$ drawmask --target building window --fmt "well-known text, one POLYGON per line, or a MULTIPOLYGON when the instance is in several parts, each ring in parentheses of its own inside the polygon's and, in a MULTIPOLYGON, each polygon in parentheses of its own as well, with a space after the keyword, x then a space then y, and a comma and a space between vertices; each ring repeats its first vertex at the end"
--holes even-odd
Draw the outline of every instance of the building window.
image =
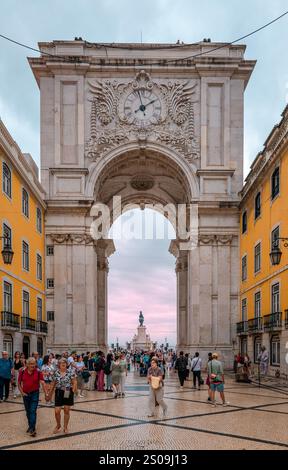
POLYGON ((13 359, 13 339, 11 335, 8 334, 4 336, 3 341, 3 351, 7 351, 8 353, 8 357, 12 359, 13 359))
POLYGON ((259 359, 258 359, 261 352, 261 348, 262 344, 261 337, 257 336, 254 341, 254 363, 258 363, 259 361, 259 359))
POLYGON ((12 243, 12 232, 9 226, 4 223, 3 226, 3 248, 8 247, 10 247, 11 249, 12 243))
POLYGON ((271 178, 271 198, 273 199, 279 194, 280 190, 280 172, 279 167, 274 170, 274 171, 271 178))
POLYGON ((52 278, 47 278, 47 288, 50 289, 54 288, 54 279, 52 278))
POLYGON ((276 313, 280 312, 280 287, 279 283, 275 283, 277 284, 272 285, 271 290, 272 308, 272 313, 276 313))
POLYGON ((42 300, 41 298, 37 298, 37 321, 42 321, 42 300))
POLYGON ((256 292, 254 296, 254 314, 255 318, 260 318, 261 316, 261 292, 256 292))
POLYGON ((245 281, 247 278, 247 255, 244 255, 242 258, 242 281, 245 281))
POLYGON ((23 317, 29 317, 30 315, 30 307, 29 296, 29 292, 23 290, 23 317))
POLYGON ((54 254, 54 246, 52 245, 47 245, 46 250, 47 257, 48 256, 53 256, 54 254))
POLYGON ((42 338, 38 338, 37 341, 37 352, 38 352, 40 357, 44 356, 43 355, 43 342, 42 338))
POLYGON ((240 352, 241 356, 243 356, 247 355, 247 338, 242 338, 240 342, 240 352))
POLYGON ((261 194, 260 192, 256 195, 255 200, 255 221, 261 214, 261 194))
POLYGON ((3 187, 3 191, 10 199, 11 197, 11 172, 8 166, 5 162, 3 162, 2 169, 2 180, 3 184, 2 189, 3 187))
POLYGON ((54 321, 54 311, 47 311, 47 321, 54 321))
POLYGON ((26 359, 29 358, 30 354, 30 338, 28 336, 24 336, 23 339, 23 343, 22 350, 24 354, 26 359))
POLYGON ((276 248, 274 247, 279 247, 280 228, 278 225, 271 233, 271 249, 276 248))
POLYGON ((242 299, 241 306, 241 312, 242 322, 247 321, 247 299, 245 298, 246 299, 242 299))
POLYGON ((22 213, 27 217, 29 217, 29 198, 28 193, 23 187, 22 192, 22 213))
POLYGON ((244 213, 243 211, 242 218, 242 234, 244 234, 247 230, 247 211, 245 211, 244 213))
POLYGON ((38 253, 37 255, 37 278, 38 280, 42 280, 42 258, 38 253))
POLYGON ((280 366, 280 339, 278 335, 274 335, 271 339, 270 352, 271 350, 271 365, 274 366, 280 366))
POLYGON ((36 215, 37 221, 37 229, 39 233, 42 233, 42 212, 40 208, 38 206, 37 209, 36 215))
POLYGON ((254 248, 254 272, 256 273, 260 271, 261 267, 261 243, 258 243, 254 248))
POLYGON ((29 271, 29 245, 24 241, 22 241, 22 265, 24 270, 29 271))
POLYGON ((4 306, 4 311, 12 313, 12 284, 6 281, 5 280, 3 284, 4 306))

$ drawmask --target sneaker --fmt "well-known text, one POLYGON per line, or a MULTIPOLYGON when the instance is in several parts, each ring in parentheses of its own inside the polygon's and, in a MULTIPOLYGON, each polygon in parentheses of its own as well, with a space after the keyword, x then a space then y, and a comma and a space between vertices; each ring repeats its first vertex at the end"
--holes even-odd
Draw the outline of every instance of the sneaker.
POLYGON ((117 399, 118 395, 117 393, 114 393, 113 397, 116 399, 117 399))
POLYGON ((32 437, 36 437, 36 431, 34 430, 35 431, 30 431, 30 436, 32 437))
POLYGON ((13 396, 14 399, 18 397, 17 396, 15 393, 13 396))
POLYGON ((30 429, 29 426, 26 432, 26 433, 30 433, 30 429))
POLYGON ((80 399, 81 398, 84 398, 85 396, 81 394, 79 394, 80 399))
POLYGON ((230 402, 226 402, 228 401, 222 403, 223 406, 227 406, 230 405, 230 402))

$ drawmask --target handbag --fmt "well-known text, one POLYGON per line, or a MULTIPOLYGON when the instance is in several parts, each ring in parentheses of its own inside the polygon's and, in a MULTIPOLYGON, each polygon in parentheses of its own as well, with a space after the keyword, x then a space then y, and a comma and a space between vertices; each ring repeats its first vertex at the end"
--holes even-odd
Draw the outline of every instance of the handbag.
POLYGON ((160 388, 160 377, 152 376, 151 377, 151 386, 153 390, 156 390, 160 388))

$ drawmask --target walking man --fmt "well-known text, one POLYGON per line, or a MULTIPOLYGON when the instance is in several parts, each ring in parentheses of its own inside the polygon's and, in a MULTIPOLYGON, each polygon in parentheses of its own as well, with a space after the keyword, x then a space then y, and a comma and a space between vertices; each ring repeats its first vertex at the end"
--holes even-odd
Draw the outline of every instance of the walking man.
POLYGON ((39 395, 40 383, 44 392, 44 380, 42 372, 37 368, 37 364, 35 358, 30 357, 27 361, 26 368, 20 371, 18 379, 18 385, 21 395, 22 395, 25 408, 28 422, 28 428, 26 432, 30 434, 30 436, 35 437, 36 435, 36 429, 37 409, 39 401, 39 395))
POLYGON ((3 401, 4 389, 5 387, 5 395, 4 402, 8 399, 9 395, 9 390, 12 372, 13 372, 13 363, 11 359, 9 358, 7 350, 2 352, 2 357, 0 360, 0 402, 2 402, 3 401))
POLYGON ((183 351, 180 351, 179 357, 176 359, 175 368, 178 372, 179 382, 180 380, 180 387, 182 391, 183 389, 184 381, 186 377, 186 369, 188 364, 188 360, 187 359, 184 355, 183 351))
POLYGON ((194 358, 192 359, 191 366, 191 370, 193 373, 193 387, 195 390, 196 386, 196 379, 197 377, 198 385, 198 390, 200 390, 201 371, 202 361, 199 355, 199 352, 196 352, 194 358))

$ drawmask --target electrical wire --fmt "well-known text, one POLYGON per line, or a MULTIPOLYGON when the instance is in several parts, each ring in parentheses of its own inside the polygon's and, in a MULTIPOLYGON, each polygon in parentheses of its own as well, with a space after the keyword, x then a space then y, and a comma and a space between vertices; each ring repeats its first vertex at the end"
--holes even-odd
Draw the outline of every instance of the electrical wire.
MULTIPOLYGON (((219 50, 249 37, 268 27, 281 19, 288 14, 288 10, 282 14, 267 23, 247 34, 236 39, 231 42, 225 43, 211 49, 204 51, 182 58, 177 58, 169 60, 165 60, 165 63, 175 62, 193 59, 200 56, 206 55, 212 52, 219 50)), ((91 43, 87 41, 84 41, 87 47, 93 47, 104 48, 106 52, 106 56, 108 57, 107 48, 115 48, 123 50, 139 49, 141 50, 144 48, 136 45, 127 46, 123 46, 112 43, 91 43)), ((10 42, 35 52, 39 52, 43 57, 43 55, 55 58, 59 56, 46 52, 40 50, 32 47, 8 37, 0 33, 0 37, 10 42)), ((155 46, 152 50, 174 49, 185 48, 195 45, 200 43, 190 43, 188 44, 181 44, 162 46, 155 46)), ((81 62, 77 56, 70 56, 69 58, 60 56, 62 61, 75 63, 76 62, 81 62)), ((156 65, 154 64, 144 64, 147 65, 156 65)))

